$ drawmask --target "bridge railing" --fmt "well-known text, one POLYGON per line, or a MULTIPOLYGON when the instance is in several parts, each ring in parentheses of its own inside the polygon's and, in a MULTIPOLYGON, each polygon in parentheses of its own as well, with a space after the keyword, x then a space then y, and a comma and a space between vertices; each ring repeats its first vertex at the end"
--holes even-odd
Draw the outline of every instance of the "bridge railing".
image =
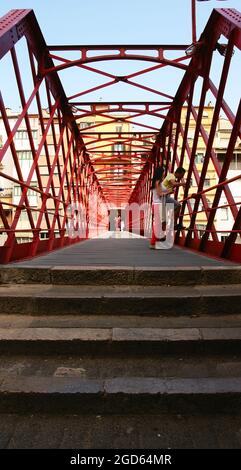
MULTIPOLYGON (((240 88, 234 88, 237 81, 233 66, 234 60, 236 69, 241 66, 241 15, 238 11, 230 9, 214 10, 198 42, 185 51, 192 57, 169 111, 154 145, 151 161, 156 165, 163 165, 167 171, 172 172, 180 165, 186 169, 186 185, 183 192, 177 190, 175 196, 182 204, 180 221, 187 229, 177 232, 175 241, 180 245, 213 255, 240 262, 241 258, 241 113, 240 88), (226 96, 232 97, 232 107, 236 107, 236 114, 232 112, 226 101, 226 96), (225 138, 225 144, 216 143, 221 132, 225 138), (225 212, 230 222, 222 220, 220 211, 225 212), (237 158, 237 167, 234 172, 233 158, 237 158), (198 160, 201 148, 202 160, 198 160), (213 74, 218 86, 214 84, 213 74)), ((150 168, 146 166, 136 185, 132 198, 132 202, 142 203, 150 190, 150 181, 146 185, 146 178, 150 168)))
POLYGON ((90 197, 96 201, 96 206, 103 201, 102 192, 62 86, 56 71, 45 77, 43 69, 53 66, 47 46, 32 10, 13 10, 0 19, 0 60, 1 82, 0 107, 0 263, 6 263, 23 258, 27 258, 70 244, 88 236, 90 197), (80 205, 85 216, 85 229, 80 232, 75 226, 75 216, 80 205))

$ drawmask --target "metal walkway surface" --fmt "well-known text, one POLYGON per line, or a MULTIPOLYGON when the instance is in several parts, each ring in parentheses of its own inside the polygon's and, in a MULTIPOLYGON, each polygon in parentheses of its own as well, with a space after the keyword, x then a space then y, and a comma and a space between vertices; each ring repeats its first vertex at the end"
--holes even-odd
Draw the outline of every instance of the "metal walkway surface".
POLYGON ((234 263, 209 257, 205 255, 198 254, 190 250, 186 250, 176 246, 171 249, 153 250, 149 250, 149 241, 142 237, 136 237, 126 238, 125 233, 110 234, 108 239, 95 239, 84 241, 68 247, 58 250, 52 252, 47 255, 38 256, 33 259, 15 263, 19 266, 41 266, 45 267, 62 266, 117 266, 122 267, 126 266, 139 267, 164 267, 211 266, 222 266, 231 265, 234 263))

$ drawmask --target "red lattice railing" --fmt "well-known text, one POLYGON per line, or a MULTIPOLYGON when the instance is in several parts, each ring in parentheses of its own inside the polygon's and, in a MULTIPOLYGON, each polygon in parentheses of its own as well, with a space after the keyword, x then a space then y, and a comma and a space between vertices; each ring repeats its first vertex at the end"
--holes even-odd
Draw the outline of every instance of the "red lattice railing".
POLYGON ((48 49, 32 10, 13 10, 0 20, 0 63, 5 73, 5 86, 0 95, 0 109, 2 144, 0 151, 1 177, 0 219, 2 223, 0 229, 1 235, 0 262, 5 263, 22 258, 30 257, 70 244, 88 236, 89 201, 91 196, 97 203, 105 200, 102 191, 62 86, 57 73, 53 72, 46 76, 43 72, 44 68, 53 66, 53 62, 48 56, 48 49), (85 209, 86 229, 81 231, 81 237, 76 229, 75 237, 67 231, 68 223, 72 222, 73 212, 68 208, 80 206, 85 209), (9 102, 9 91, 18 97, 19 108, 17 113, 10 112, 4 99, 4 91, 9 102), (21 157, 28 158, 27 170, 21 163, 21 157), (18 138, 19 134, 24 140, 24 149, 18 138), (7 189, 13 198, 4 197, 7 189), (25 53, 24 63, 20 60, 25 53), (28 90, 32 80, 32 90, 28 90), (35 123, 36 130, 32 130, 35 123))
MULTIPOLYGON (((185 74, 155 143, 152 152, 156 149, 156 155, 155 164, 164 164, 167 171, 173 172, 177 166, 184 166, 188 160, 187 175, 187 183, 183 194, 178 197, 182 201, 181 220, 187 229, 176 233, 176 243, 184 246, 216 256, 230 259, 237 262, 241 262, 241 113, 240 88, 232 90, 234 73, 232 69, 232 63, 235 57, 236 67, 241 65, 241 14, 235 10, 226 9, 214 10, 200 39, 191 49, 191 61, 185 74), (215 144, 219 122, 224 116, 226 121, 226 127, 230 130, 225 149, 222 150, 224 157, 220 162, 215 144), (227 209, 230 217, 230 226, 217 226, 217 213, 223 209, 227 209), (232 112, 225 99, 225 94, 229 91, 235 99, 236 115, 232 112), (207 102, 211 99, 213 103, 213 110, 208 128, 205 122, 205 111, 207 111, 207 102), (203 148, 203 160, 200 168, 196 163, 197 152, 200 147, 200 141, 203 148), (209 187, 205 187, 205 180, 210 172, 210 167, 214 173, 213 182, 209 187), (237 152, 238 166, 236 171, 230 173, 232 160, 237 152), (215 80, 220 83, 216 87, 212 79, 212 72, 215 68, 215 80), (187 138, 191 128, 193 133, 191 141, 187 138), (202 228, 199 227, 200 214, 202 214, 202 228), (236 183, 236 190, 234 195, 234 183, 236 183), (208 197, 211 193, 211 205, 208 197), (225 240, 222 240, 222 234, 225 234, 225 240), (220 59, 218 52, 222 54, 220 59), (219 77, 216 76, 219 69, 219 77)), ((146 200, 150 191, 150 178, 146 178, 142 175, 136 185, 131 201, 135 201, 141 204, 146 200)), ((144 171, 148 174, 151 169, 147 166, 144 171)))

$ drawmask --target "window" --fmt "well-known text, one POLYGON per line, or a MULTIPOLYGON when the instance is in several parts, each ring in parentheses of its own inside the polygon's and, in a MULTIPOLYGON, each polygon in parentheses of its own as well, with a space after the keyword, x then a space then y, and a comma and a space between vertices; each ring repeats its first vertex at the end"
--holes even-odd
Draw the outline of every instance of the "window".
POLYGON ((224 153, 217 153, 217 156, 218 160, 221 164, 222 166, 226 157, 226 154, 224 153))
POLYGON ((232 161, 230 163, 229 169, 232 170, 240 170, 241 168, 241 154, 235 153, 233 156, 232 161))
POLYGON ((195 163, 198 164, 203 163, 204 159, 204 153, 197 153, 195 156, 195 163))
POLYGON ((196 181, 194 177, 191 177, 190 182, 190 187, 196 187, 197 186, 196 181))
POLYGON ((193 140, 194 138, 195 131, 193 130, 189 130, 188 133, 188 139, 193 140))
POLYGON ((37 194, 37 192, 35 190, 31 189, 29 189, 28 192, 28 196, 36 196, 37 194))
POLYGON ((189 203, 191 207, 192 212, 193 211, 195 203, 195 200, 193 199, 189 199, 189 203))
POLYGON ((191 177, 190 182, 190 187, 197 187, 197 185, 195 177, 191 177))
POLYGON ((122 176, 124 172, 123 168, 118 167, 114 169, 114 174, 120 176, 121 174, 122 176))
POLYGON ((28 237, 17 237, 17 240, 18 244, 25 243, 27 243, 32 242, 32 238, 28 237))
POLYGON ((22 192, 21 187, 19 186, 15 186, 14 189, 14 196, 21 196, 22 192))
POLYGON ((79 128, 82 129, 84 129, 89 127, 95 124, 93 123, 95 122, 80 122, 79 124, 79 128))
POLYGON ((43 232, 41 233, 40 234, 40 238, 43 239, 48 239, 49 237, 48 232, 43 232))
POLYGON ((122 131, 122 126, 116 126, 116 131, 117 133, 121 133, 122 131))
MULTIPOLYGON (((27 130, 18 130, 15 135, 15 139, 18 140, 26 140, 30 137, 28 137, 28 133, 27 130)), ((32 133, 33 139, 37 139, 38 135, 38 131, 36 130, 32 130, 32 133)))
MULTIPOLYGON (((208 198, 206 199, 208 208, 211 208, 212 204, 212 203, 208 198)), ((203 203, 202 205, 202 209, 205 213, 205 207, 203 203)))
MULTIPOLYGON (((27 195, 29 202, 30 206, 37 206, 38 194, 35 190, 31 189, 28 189, 27 194, 27 195)), ((22 190, 20 185, 18 186, 14 186, 14 192, 13 192, 15 197, 21 197, 22 193, 22 190)))
POLYGON ((39 213, 37 211, 33 211, 32 214, 32 215, 34 222, 37 222, 39 213))
POLYGON ((229 217, 228 212, 228 208, 221 208, 221 215, 220 219, 223 221, 228 221, 229 217))
POLYGON ((25 211, 21 211, 20 217, 20 221, 23 222, 23 221, 27 221, 29 220, 28 217, 28 213, 25 211))
POLYGON ((226 235, 221 235, 221 242, 223 242, 223 243, 227 240, 228 236, 228 234, 226 235))
POLYGON ((206 178, 204 181, 204 187, 210 187, 210 178, 206 178))
POLYGON ((31 151, 19 151, 17 152, 19 159, 24 160, 28 160, 32 159, 32 155, 31 151))
POLYGON ((205 233, 206 225, 202 224, 197 224, 196 226, 199 232, 199 235, 201 238, 204 233, 205 233))
POLYGON ((118 143, 113 146, 113 151, 116 152, 122 152, 124 149, 124 145, 120 143, 118 143))
MULTIPOLYGON (((27 211, 23 210, 25 211, 21 211, 20 218, 20 222, 29 222, 29 217, 27 211)), ((34 222, 36 222, 38 217, 38 212, 36 211, 32 211, 32 217, 34 222)))
POLYGON ((23 168, 30 168, 32 165, 33 160, 31 151, 18 151, 17 154, 19 159, 20 167, 23 168))

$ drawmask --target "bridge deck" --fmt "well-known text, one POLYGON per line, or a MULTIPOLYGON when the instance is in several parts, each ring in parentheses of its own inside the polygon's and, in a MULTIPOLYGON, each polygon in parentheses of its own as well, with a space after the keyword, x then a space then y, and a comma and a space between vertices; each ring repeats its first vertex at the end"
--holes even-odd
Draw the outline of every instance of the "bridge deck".
POLYGON ((149 244, 148 240, 142 237, 124 238, 123 232, 119 234, 113 234, 107 239, 94 239, 78 243, 62 249, 54 251, 46 255, 35 257, 35 259, 18 262, 18 266, 92 266, 111 266, 154 267, 209 266, 213 266, 232 265, 233 263, 213 258, 177 247, 166 250, 150 250, 148 246, 149 244))

